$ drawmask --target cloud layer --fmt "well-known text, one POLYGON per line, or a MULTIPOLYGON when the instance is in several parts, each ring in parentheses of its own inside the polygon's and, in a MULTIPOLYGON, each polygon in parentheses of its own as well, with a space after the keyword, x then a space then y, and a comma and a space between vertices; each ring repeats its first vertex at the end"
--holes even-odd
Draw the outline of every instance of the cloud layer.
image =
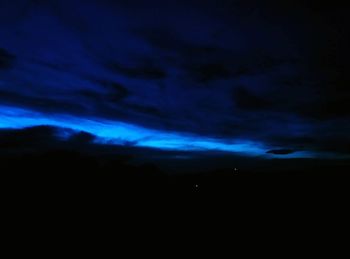
POLYGON ((349 60, 348 37, 344 25, 348 21, 343 7, 324 6, 319 3, 296 1, 284 1, 283 5, 275 1, 199 1, 117 1, 26 1, 0 2, 0 104, 7 107, 15 107, 43 113, 45 118, 62 114, 75 117, 122 122, 166 133, 192 134, 220 140, 223 145, 236 140, 243 140, 266 145, 268 154, 279 155, 289 155, 297 151, 330 153, 345 155, 350 153, 349 123, 350 93, 346 68, 349 60))

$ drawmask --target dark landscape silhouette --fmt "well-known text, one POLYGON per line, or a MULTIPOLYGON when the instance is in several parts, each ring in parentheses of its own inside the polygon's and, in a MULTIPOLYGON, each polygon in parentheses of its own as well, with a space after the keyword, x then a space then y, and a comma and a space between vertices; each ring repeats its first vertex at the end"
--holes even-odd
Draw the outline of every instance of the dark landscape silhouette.
POLYGON ((129 197, 129 195, 143 195, 147 193, 152 193, 162 197, 175 194, 190 194, 194 195, 223 193, 244 199, 255 196, 260 199, 284 197, 298 197, 307 193, 340 195, 347 192, 346 179, 349 172, 349 161, 344 160, 336 161, 326 161, 311 159, 278 159, 269 161, 250 158, 239 157, 223 153, 169 152, 135 147, 115 146, 96 144, 92 143, 93 137, 86 133, 78 132, 65 141, 54 136, 55 128, 44 126, 18 130, 6 130, 0 131, 0 163, 1 181, 6 188, 16 195, 25 197, 33 195, 41 200, 47 198, 49 203, 52 198, 69 200, 73 197, 80 197, 84 199, 95 197, 104 197, 108 200, 112 197, 129 197))

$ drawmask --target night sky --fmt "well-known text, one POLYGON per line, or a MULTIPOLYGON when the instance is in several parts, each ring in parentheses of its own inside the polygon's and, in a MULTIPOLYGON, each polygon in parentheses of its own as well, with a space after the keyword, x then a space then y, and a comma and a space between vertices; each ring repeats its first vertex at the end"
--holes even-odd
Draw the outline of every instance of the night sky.
POLYGON ((149 154, 148 147, 157 153, 169 152, 179 160, 195 153, 197 164, 209 154, 222 154, 226 160, 232 155, 248 159, 283 160, 293 159, 350 160, 350 93, 348 72, 349 54, 348 12, 346 6, 334 1, 330 4, 322 4, 316 1, 288 0, 284 1, 202 0, 172 1, 150 0, 69 0, 13 0, 0 2, 0 143, 19 132, 36 132, 11 146, 1 145, 2 151, 21 147, 20 142, 32 139, 36 143, 46 141, 48 135, 72 145, 72 138, 98 146, 107 145, 132 149, 137 154, 149 154))

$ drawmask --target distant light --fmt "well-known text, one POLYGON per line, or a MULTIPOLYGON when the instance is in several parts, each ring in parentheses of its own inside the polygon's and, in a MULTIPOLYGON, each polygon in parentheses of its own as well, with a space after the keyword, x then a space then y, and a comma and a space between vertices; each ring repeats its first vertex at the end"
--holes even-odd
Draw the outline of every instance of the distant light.
MULTIPOLYGON (((20 108, 0 106, 0 128, 15 128, 17 129, 36 126, 54 126, 79 131, 83 131, 95 135, 97 138, 95 142, 102 144, 110 144, 123 145, 127 142, 132 142, 136 146, 154 148, 165 150, 192 151, 221 151, 242 154, 249 156, 257 156, 265 153, 266 149, 261 144, 249 141, 241 140, 235 140, 237 141, 209 138, 197 135, 162 131, 149 129, 127 123, 116 121, 111 121, 94 118, 81 118, 68 115, 52 114, 47 114, 20 108)), ((66 133, 61 136, 66 138, 66 133)))
MULTIPOLYGON (((266 155, 266 151, 272 147, 267 147, 261 143, 247 140, 217 139, 191 134, 154 130, 118 121, 110 121, 98 118, 82 118, 69 115, 55 114, 47 114, 26 109, 0 105, 0 128, 7 128, 20 129, 28 127, 41 126, 53 126, 78 131, 83 131, 97 136, 95 142, 99 144, 106 144, 125 145, 125 143, 133 143, 134 146, 150 148, 155 148, 163 150, 190 151, 219 151, 233 153, 239 155, 269 158, 276 158, 271 155, 266 155)), ((283 156, 283 158, 297 158, 331 156, 332 154, 317 153, 304 151, 305 152, 296 152, 289 155, 283 156)), ((69 137, 69 131, 62 132, 61 138, 65 138, 69 137)), ((236 167, 234 171, 239 171, 236 167)))

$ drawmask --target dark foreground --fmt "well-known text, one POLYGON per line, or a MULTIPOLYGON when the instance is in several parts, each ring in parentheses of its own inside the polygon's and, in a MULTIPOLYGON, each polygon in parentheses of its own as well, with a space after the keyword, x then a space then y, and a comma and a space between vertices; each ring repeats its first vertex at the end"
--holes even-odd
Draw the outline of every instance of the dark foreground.
MULTIPOLYGON (((131 195, 146 194, 153 193, 163 197, 174 194, 189 194, 197 196, 204 194, 219 194, 232 195, 235 199, 252 197, 261 198, 277 198, 283 196, 296 197, 308 194, 316 197, 343 196, 348 192, 348 176, 350 172, 347 164, 330 165, 324 164, 315 164, 281 170, 271 167, 270 172, 266 164, 263 171, 253 167, 226 168, 213 170, 185 172, 167 172, 152 163, 131 164, 122 158, 97 157, 72 151, 52 151, 27 154, 2 155, 0 159, 1 184, 9 196, 16 195, 27 197, 32 195, 39 199, 79 197, 83 199, 89 197, 104 197, 109 198, 115 196, 127 198, 131 195)), ((175 159, 172 163, 178 163, 175 159)))
POLYGON ((253 229, 260 225, 266 227, 263 237, 272 230, 268 222, 280 222, 292 229, 302 229, 298 222, 302 222, 309 226, 311 221, 322 232, 325 222, 317 223, 320 217, 327 218, 329 213, 333 214, 336 223, 340 215, 346 215, 349 190, 346 166, 308 165, 306 171, 289 171, 268 171, 269 166, 262 171, 247 170, 243 162, 237 171, 231 168, 198 172, 166 172, 151 164, 130 164, 124 157, 112 158, 104 156, 98 157, 74 151, 61 151, 38 152, 23 154, 2 155, 0 161, 2 200, 3 214, 7 216, 6 223, 14 234, 13 227, 27 231, 29 241, 33 238, 31 233, 38 233, 38 227, 44 230, 44 237, 61 233, 65 240, 71 238, 76 242, 76 237, 69 234, 77 230, 80 235, 90 237, 92 228, 102 229, 114 236, 122 229, 131 236, 132 241, 136 235, 129 228, 139 231, 145 226, 151 230, 145 231, 145 240, 159 228, 168 233, 173 228, 180 232, 185 230, 193 233, 195 228, 205 232, 212 227, 225 230, 230 222, 234 227, 234 231, 228 234, 237 236, 237 228, 243 228, 246 233, 246 225, 253 229))
POLYGON ((232 154, 201 152, 185 152, 165 151, 128 146, 120 146, 98 145, 93 142, 93 136, 83 132, 74 135, 65 141, 55 136, 56 129, 49 127, 36 127, 20 130, 0 130, 0 182, 8 197, 17 196, 48 200, 55 198, 68 200, 72 197, 79 197, 83 199, 99 197, 103 200, 115 197, 126 199, 133 196, 140 197, 146 194, 156 194, 155 197, 165 198, 173 195, 177 197, 181 194, 190 194, 196 197, 208 194, 213 195, 222 194, 226 197, 232 198, 236 200, 250 198, 275 199, 281 197, 303 197, 309 194, 316 197, 343 196, 348 192, 348 176, 350 172, 350 161, 342 160, 325 161, 321 160, 295 159, 262 159, 233 156, 232 154))

